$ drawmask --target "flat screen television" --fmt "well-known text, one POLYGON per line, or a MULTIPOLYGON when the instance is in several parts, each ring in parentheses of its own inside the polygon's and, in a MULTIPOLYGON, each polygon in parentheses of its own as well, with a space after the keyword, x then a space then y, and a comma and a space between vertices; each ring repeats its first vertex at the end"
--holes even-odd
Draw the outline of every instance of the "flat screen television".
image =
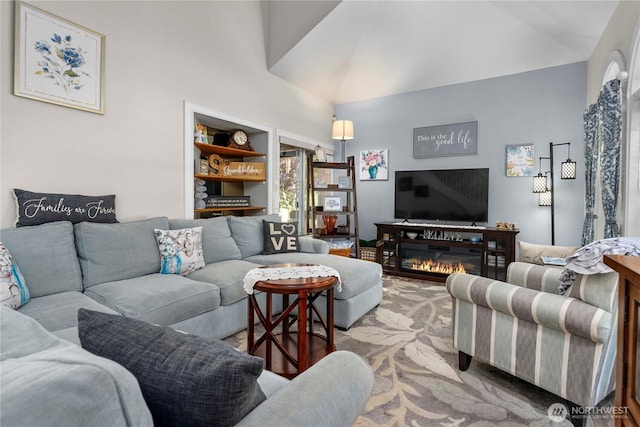
POLYGON ((430 220, 472 222, 488 222, 488 204, 489 168, 477 168, 475 169, 451 169, 407 171, 395 171, 395 210, 394 217, 400 219, 430 220))

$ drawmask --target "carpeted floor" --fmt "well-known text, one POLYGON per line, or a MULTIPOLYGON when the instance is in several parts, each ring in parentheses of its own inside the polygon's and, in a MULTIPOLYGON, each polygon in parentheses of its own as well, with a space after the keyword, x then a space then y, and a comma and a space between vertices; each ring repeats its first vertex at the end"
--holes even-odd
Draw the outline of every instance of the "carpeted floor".
MULTIPOLYGON (((567 421, 555 423, 547 415, 549 406, 562 400, 553 395, 486 364, 473 360, 470 369, 463 373, 457 369, 457 351, 452 348, 451 329, 451 299, 442 284, 417 280, 385 276, 383 301, 380 305, 362 318, 347 331, 336 330, 335 337, 337 349, 353 351, 366 359, 376 373, 376 383, 373 395, 355 425, 359 427, 392 426, 424 427, 429 426, 453 427, 462 426, 483 427, 496 426, 505 427, 528 426, 532 427, 570 425, 567 421)), ((613 426, 614 420, 608 417, 588 419, 586 426, 600 427, 613 426)), ((246 333, 243 332, 227 339, 242 350, 246 349, 246 333)), ((612 397, 608 397, 604 403, 612 405, 612 397)))

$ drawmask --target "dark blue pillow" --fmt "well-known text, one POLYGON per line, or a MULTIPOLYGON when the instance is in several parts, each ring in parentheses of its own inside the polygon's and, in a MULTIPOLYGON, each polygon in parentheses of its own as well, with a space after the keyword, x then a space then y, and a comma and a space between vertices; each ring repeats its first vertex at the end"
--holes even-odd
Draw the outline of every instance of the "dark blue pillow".
POLYGON ((231 426, 236 424, 252 409, 266 399, 256 380, 263 370, 263 359, 237 351, 225 342, 179 332, 169 327, 156 326, 139 320, 116 315, 80 309, 78 313, 78 330, 82 347, 94 354, 110 359, 124 366, 137 378, 146 402, 152 414, 155 426, 231 426))
POLYGON ((18 189, 14 189, 16 199, 18 215, 16 222, 17 227, 37 225, 50 222, 61 221, 69 221, 75 224, 84 221, 103 223, 116 223, 115 195, 95 196, 74 195, 68 194, 39 193, 18 189))

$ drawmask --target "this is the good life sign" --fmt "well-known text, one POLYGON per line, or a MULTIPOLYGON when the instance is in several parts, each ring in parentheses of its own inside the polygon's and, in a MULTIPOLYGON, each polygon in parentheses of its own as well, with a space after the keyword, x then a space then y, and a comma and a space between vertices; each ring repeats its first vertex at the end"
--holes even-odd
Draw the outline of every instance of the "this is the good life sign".
POLYGON ((417 158, 438 157, 443 156, 477 154, 477 121, 433 126, 413 129, 413 157, 417 158))

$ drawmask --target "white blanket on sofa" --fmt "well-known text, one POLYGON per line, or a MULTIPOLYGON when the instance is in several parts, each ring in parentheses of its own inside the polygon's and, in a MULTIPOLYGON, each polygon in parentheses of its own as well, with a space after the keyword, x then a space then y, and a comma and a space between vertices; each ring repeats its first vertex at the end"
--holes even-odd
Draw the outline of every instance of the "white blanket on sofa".
POLYGON ((560 285, 558 289, 560 294, 564 294, 574 281, 577 274, 582 274, 589 275, 614 271, 603 262, 603 255, 621 255, 640 256, 640 238, 630 237, 615 237, 596 241, 582 247, 566 259, 565 269, 560 278, 560 285))

